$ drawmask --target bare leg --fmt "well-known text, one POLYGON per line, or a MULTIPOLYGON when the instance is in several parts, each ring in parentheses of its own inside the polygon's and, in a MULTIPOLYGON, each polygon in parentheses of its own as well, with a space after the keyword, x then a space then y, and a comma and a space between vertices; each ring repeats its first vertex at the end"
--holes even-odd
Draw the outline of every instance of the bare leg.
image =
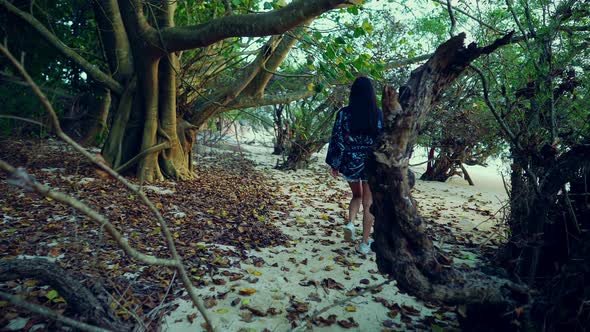
POLYGON ((369 239, 372 226, 373 226, 374 218, 370 211, 370 208, 372 204, 372 194, 368 182, 362 182, 362 194, 363 216, 363 231, 362 242, 367 243, 369 239))
POLYGON ((350 187, 352 191, 352 198, 349 205, 349 211, 348 222, 353 224, 360 209, 363 196, 363 189, 362 182, 358 182, 348 182, 350 187))

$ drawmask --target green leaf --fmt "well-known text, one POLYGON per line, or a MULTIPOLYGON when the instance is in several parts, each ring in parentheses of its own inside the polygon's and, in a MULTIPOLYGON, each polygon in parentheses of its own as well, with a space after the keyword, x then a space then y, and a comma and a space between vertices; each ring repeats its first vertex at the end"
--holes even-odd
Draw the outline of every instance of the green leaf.
POLYGON ((365 35, 365 32, 366 33, 364 29, 360 27, 358 27, 354 29, 353 36, 355 38, 357 38, 361 36, 365 35))
POLYGON ((347 8, 347 12, 354 15, 358 15, 359 11, 357 6, 352 6, 347 8))
POLYGON ((365 20, 364 22, 363 20, 362 26, 363 30, 367 32, 368 33, 372 33, 373 29, 373 27, 371 23, 367 20, 365 20))
POLYGON ((328 47, 325 54, 328 59, 333 60, 336 56, 334 49, 332 47, 328 47))
POLYGON ((346 40, 345 42, 344 38, 340 37, 337 37, 335 40, 335 42, 338 44, 342 44, 340 45, 346 44, 346 40))
POLYGON ((45 295, 49 300, 53 300, 57 298, 59 295, 59 294, 56 290, 52 290, 50 291, 45 295))

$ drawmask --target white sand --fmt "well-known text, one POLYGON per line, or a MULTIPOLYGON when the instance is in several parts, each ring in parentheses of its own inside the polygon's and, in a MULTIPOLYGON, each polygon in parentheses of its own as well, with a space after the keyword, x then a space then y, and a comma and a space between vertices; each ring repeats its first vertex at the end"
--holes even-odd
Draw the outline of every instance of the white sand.
MULTIPOLYGON (((293 246, 268 248, 249 253, 265 260, 263 267, 257 267, 247 261, 241 261, 241 268, 232 268, 227 270, 243 273, 259 280, 253 284, 244 279, 233 282, 222 276, 214 276, 228 281, 226 285, 209 287, 197 290, 204 296, 230 291, 225 299, 217 300, 217 304, 208 311, 218 331, 260 331, 266 328, 272 331, 286 331, 291 329, 286 313, 291 297, 309 304, 309 311, 301 317, 326 307, 337 301, 349 299, 347 303, 335 307, 320 315, 336 314, 339 320, 351 317, 360 325, 350 331, 379 331, 383 329, 383 321, 389 319, 387 308, 372 298, 379 297, 398 304, 412 306, 423 316, 431 314, 431 310, 412 297, 398 292, 394 282, 384 286, 382 291, 375 294, 369 292, 354 298, 344 295, 348 291, 359 286, 364 288, 383 283, 386 279, 378 273, 373 252, 366 259, 355 253, 353 245, 343 241, 341 230, 344 220, 342 213, 348 202, 348 188, 345 182, 331 178, 323 162, 326 149, 315 156, 316 160, 308 169, 295 172, 284 172, 273 169, 278 157, 271 155, 268 135, 259 135, 253 138, 249 132, 240 142, 255 142, 249 145, 242 144, 245 157, 254 161, 265 174, 281 183, 280 190, 287 194, 292 208, 288 215, 276 215, 273 222, 294 240, 293 246), (265 311, 271 307, 283 312, 275 316, 259 317, 253 316, 251 322, 247 322, 239 315, 247 311, 230 304, 236 298, 248 301, 250 306, 265 311), (321 281, 329 277, 343 286, 343 290, 322 288, 321 281), (253 288, 257 292, 250 296, 241 296, 237 293, 243 288, 253 288), (329 203, 327 198, 332 195, 340 195, 339 204, 329 203), (362 279, 368 279, 368 285, 360 283, 362 279), (345 260, 349 264, 338 264, 345 260)), ((506 198, 497 168, 470 167, 469 172, 477 185, 469 187, 463 179, 453 179, 447 183, 417 181, 414 195, 419 202, 422 215, 430 217, 445 225, 451 230, 473 230, 478 224, 482 232, 474 232, 474 242, 482 242, 497 231, 494 220, 480 211, 496 212, 506 198)), ((166 317, 162 327, 166 331, 200 331, 203 320, 199 313, 191 324, 187 316, 197 312, 188 301, 178 300, 179 307, 166 317)), ((314 326, 313 330, 330 331, 342 331, 341 327, 335 324, 330 327, 321 328, 314 326)), ((475 262, 477 253, 465 251, 465 263, 475 262)), ((452 246, 439 243, 442 248, 452 250, 452 246)), ((423 161, 418 155, 412 163, 423 161)), ((392 320, 400 324, 400 315, 392 320)), ((402 322, 398 330, 403 330, 405 326, 402 322)), ((414 170, 420 172, 420 166, 414 170)))

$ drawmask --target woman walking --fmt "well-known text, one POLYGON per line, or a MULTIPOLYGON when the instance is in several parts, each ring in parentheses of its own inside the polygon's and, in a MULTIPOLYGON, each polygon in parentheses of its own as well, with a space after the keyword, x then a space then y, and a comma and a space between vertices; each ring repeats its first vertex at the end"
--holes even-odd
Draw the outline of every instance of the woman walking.
POLYGON ((341 174, 347 181, 352 192, 352 198, 350 202, 347 224, 344 228, 344 236, 346 241, 353 241, 355 237, 355 228, 354 224, 361 205, 363 206, 363 215, 362 222, 363 234, 361 244, 355 249, 360 253, 365 255, 370 252, 370 245, 374 241, 369 239, 374 218, 370 211, 370 207, 372 203, 372 195, 367 182, 368 178, 365 166, 373 145, 381 131, 382 125, 382 112, 378 107, 374 89, 369 77, 358 77, 354 82, 351 88, 348 106, 344 107, 338 112, 330 140, 326 162, 331 168, 332 176, 337 177, 341 174))

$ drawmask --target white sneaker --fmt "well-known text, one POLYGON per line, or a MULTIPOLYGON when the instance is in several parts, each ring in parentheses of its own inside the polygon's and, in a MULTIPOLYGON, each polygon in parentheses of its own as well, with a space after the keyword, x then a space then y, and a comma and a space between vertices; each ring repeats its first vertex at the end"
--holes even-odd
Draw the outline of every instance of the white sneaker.
POLYGON ((363 242, 361 242, 361 243, 356 249, 357 252, 364 255, 368 255, 371 251, 371 245, 373 242, 373 240, 371 238, 367 243, 363 242))
POLYGON ((344 240, 348 242, 350 242, 354 241, 356 237, 355 232, 355 228, 353 223, 349 223, 345 226, 344 227, 344 240))

